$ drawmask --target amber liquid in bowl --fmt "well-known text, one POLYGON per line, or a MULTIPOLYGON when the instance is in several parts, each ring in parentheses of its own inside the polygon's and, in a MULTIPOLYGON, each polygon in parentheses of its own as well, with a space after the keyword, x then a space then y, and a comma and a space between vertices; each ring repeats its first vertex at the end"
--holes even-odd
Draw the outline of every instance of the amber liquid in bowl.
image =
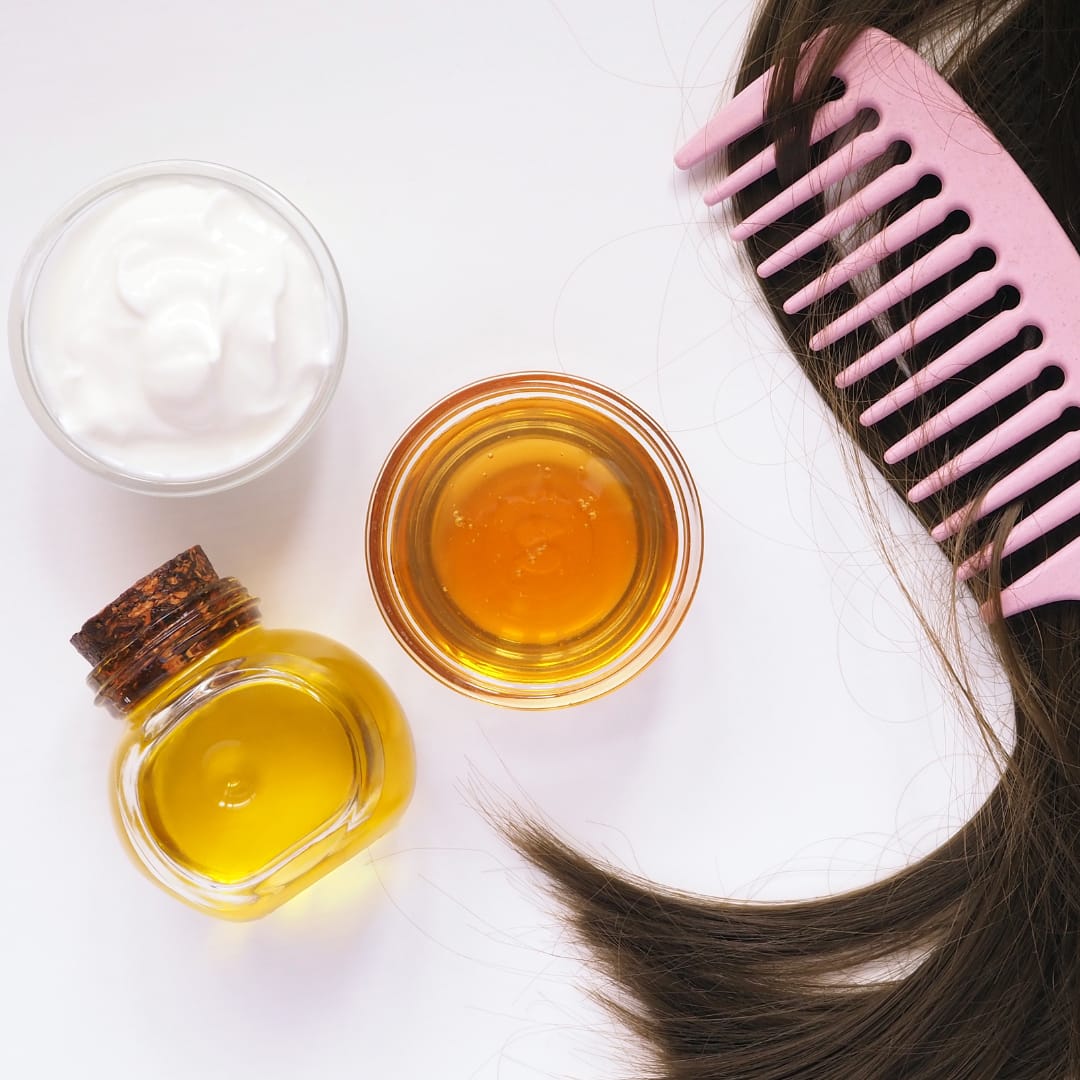
MULTIPOLYGON (((390 567, 399 611, 388 611, 375 568, 372 577, 391 628, 422 663, 445 681, 469 691, 467 672, 474 672, 485 685, 505 684, 507 698, 542 696, 546 687, 564 686, 615 664, 655 623, 679 574, 680 511, 654 454, 608 409, 538 388, 532 395, 497 397, 438 428, 405 463, 389 460, 383 474, 398 471, 393 507, 381 539, 376 526, 369 537, 390 567)), ((377 522, 385 511, 377 488, 372 517, 377 522)))

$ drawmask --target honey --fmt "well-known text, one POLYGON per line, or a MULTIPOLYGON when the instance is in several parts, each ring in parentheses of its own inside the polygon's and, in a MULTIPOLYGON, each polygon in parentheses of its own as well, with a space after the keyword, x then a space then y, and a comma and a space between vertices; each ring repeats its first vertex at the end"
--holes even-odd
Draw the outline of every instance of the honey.
POLYGON ((514 644, 553 645, 574 639, 602 621, 618 605, 633 580, 642 542, 631 493, 614 468, 592 448, 562 436, 505 437, 493 450, 478 449, 452 469, 431 514, 431 556, 436 575, 451 604, 481 632, 514 644))
POLYGON ((397 820, 411 796, 414 770, 411 740, 398 704, 380 677, 352 651, 315 633, 263 628, 254 601, 235 579, 219 579, 200 549, 191 549, 140 581, 83 628, 73 641, 95 666, 91 679, 101 698, 129 720, 129 729, 116 758, 115 806, 121 831, 138 863, 159 885, 201 910, 231 918, 252 918, 274 909, 346 859, 362 850, 397 820))
POLYGON ((410 651, 444 682, 491 700, 544 705, 563 700, 569 686, 589 697, 615 684, 607 676, 638 647, 651 659, 658 622, 676 612, 665 633, 678 624, 697 578, 696 498, 680 458, 665 439, 633 426, 644 415, 609 390, 563 376, 523 376, 488 381, 453 395, 418 421, 387 460, 369 513, 369 566, 376 595, 390 626, 410 651))

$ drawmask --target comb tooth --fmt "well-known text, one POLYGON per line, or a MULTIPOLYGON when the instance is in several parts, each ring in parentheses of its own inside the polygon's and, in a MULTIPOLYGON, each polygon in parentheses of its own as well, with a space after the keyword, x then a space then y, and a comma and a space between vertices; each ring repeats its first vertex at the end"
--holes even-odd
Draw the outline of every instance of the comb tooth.
POLYGON ((733 228, 731 234, 733 241, 744 241, 834 184, 880 156, 894 140, 891 133, 880 127, 869 132, 864 132, 829 157, 733 228))
MULTIPOLYGON (((956 533, 967 518, 978 520, 1004 506, 1080 459, 1080 431, 1071 431, 1018 467, 989 488, 982 500, 974 511, 971 504, 951 515, 932 529, 931 534, 939 543, 956 533)), ((1038 509, 1037 514, 1040 520, 1053 513, 1052 508, 1063 495, 1059 494, 1038 509)), ((1017 544, 1004 552, 1009 553, 1023 544, 1017 544)), ((1062 523, 1065 518, 1053 522, 1050 528, 1062 523)), ((1069 515, 1080 507, 1080 503, 1073 503, 1073 510, 1069 515)), ((1028 522, 1034 515, 1023 520, 1028 522)))
MULTIPOLYGON (((1007 556, 1018 550, 1074 517, 1080 507, 1080 481, 1078 481, 1022 519, 1009 533, 1002 549, 1002 557, 1007 556)), ((960 582, 989 567, 992 557, 992 547, 988 545, 958 567, 957 576, 960 582)))
MULTIPOLYGON (((770 143, 765 149, 726 176, 704 196, 705 205, 712 206, 724 201, 739 191, 767 175, 775 169, 777 148, 775 143, 770 143)), ((841 98, 826 105, 816 114, 811 133, 811 143, 815 144, 834 133, 856 116, 859 106, 858 99, 854 96, 841 98)))
MULTIPOLYGON (((992 298, 1000 286, 988 275, 980 274, 928 308, 835 376, 835 384, 842 389, 849 387, 928 338, 992 298)), ((877 422, 877 418, 863 421, 865 426, 877 422)), ((951 350, 938 359, 943 359, 955 350, 951 350)), ((929 371, 935 367, 932 363, 924 370, 929 371)), ((869 408, 863 417, 871 413, 869 408)))
MULTIPOLYGON (((1002 614, 1006 617, 1059 600, 1078 599, 1076 586, 1073 582, 1076 577, 1076 567, 1080 561, 1080 537, 1056 552, 1002 592, 1001 597, 1002 614)), ((983 607, 983 616, 989 618, 991 614, 990 605, 986 603, 983 607)))
MULTIPOLYGON (((1047 425, 1059 416, 1065 404, 1057 392, 1048 392, 979 439, 912 488, 907 495, 912 502, 918 502, 941 489, 1047 425)), ((981 387, 972 392, 978 394, 981 387)))
MULTIPOLYGON (((1017 524, 1010 532, 1002 549, 1003 558, 1013 553, 1045 533, 1041 520, 1036 520, 1035 515, 1030 515, 1017 524)), ((957 580, 961 582, 967 581, 976 574, 985 571, 991 564, 993 557, 992 545, 987 545, 960 565, 956 571, 957 580)), ((1068 511, 1063 520, 1067 520, 1072 515, 1072 511, 1068 511)), ((1076 510, 1074 501, 1072 510, 1076 510)))
POLYGON ((704 203, 708 206, 713 206, 727 199, 775 170, 777 149, 775 144, 771 143, 766 148, 724 177, 719 183, 704 195, 704 203))
MULTIPOLYGON (((927 420, 885 451, 884 458, 887 463, 895 464, 1024 386, 1037 376, 1043 365, 1042 358, 1032 351, 1013 360, 978 384, 927 420)), ((1001 431, 1004 425, 1000 425, 988 435, 1001 431)))
MULTIPOLYGON (((822 244, 875 213, 911 187, 916 170, 914 166, 895 166, 870 182, 759 265, 758 272, 761 277, 769 277, 822 244)), ((940 222, 948 212, 938 199, 923 202, 850 253, 813 282, 786 301, 783 306, 787 313, 794 314, 850 280, 856 275, 940 222), (941 214, 931 222, 927 209, 941 214)))
POLYGON ((768 71, 749 84, 716 112, 705 125, 688 140, 675 154, 675 163, 681 170, 687 170, 699 164, 713 154, 755 130, 764 123, 766 103, 772 71, 768 71))
MULTIPOLYGON (((1011 340, 1022 330, 1024 318, 1015 314, 1011 317, 1001 316, 990 320, 865 410, 859 418, 863 426, 872 426, 902 407, 917 399, 922 394, 951 378, 1011 340)), ((960 317, 961 313, 954 307, 952 313, 954 319, 960 317)), ((997 291, 991 288, 989 298, 997 291)))
MULTIPOLYGON (((762 125, 767 117, 767 105, 774 69, 769 69, 733 97, 693 136, 676 152, 675 163, 681 169, 689 169, 699 164, 715 152, 743 137, 762 125)), ((824 35, 818 35, 802 47, 795 75, 795 99, 801 98, 813 60, 822 47, 826 39, 824 35)), ((843 76, 848 65, 844 56, 836 67, 836 74, 843 76)))
POLYGON ((809 347, 818 352, 880 315, 899 302, 966 261, 980 245, 979 239, 967 232, 949 238, 870 294, 811 338, 809 347))

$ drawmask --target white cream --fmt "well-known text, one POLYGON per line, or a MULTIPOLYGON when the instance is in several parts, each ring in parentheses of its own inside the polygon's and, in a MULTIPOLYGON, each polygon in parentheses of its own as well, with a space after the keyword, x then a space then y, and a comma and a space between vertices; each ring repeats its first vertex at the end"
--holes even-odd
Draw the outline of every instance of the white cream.
POLYGON ((27 330, 30 371, 45 407, 74 443, 109 467, 151 481, 193 481, 243 468, 279 443, 304 417, 336 362, 341 328, 336 309, 311 251, 287 221, 267 203, 231 184, 205 176, 151 176, 121 187, 90 206, 68 226, 44 264, 33 293, 27 330))

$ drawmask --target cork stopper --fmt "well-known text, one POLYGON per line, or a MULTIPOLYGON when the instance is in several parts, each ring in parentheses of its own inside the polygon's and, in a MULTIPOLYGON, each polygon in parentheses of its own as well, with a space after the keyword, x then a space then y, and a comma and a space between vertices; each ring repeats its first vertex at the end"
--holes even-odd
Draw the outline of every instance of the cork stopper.
POLYGON ((185 609, 198 600, 198 594, 207 592, 210 585, 221 580, 201 546, 194 546, 179 554, 142 578, 96 615, 85 622, 79 632, 71 637, 71 643, 84 658, 96 666, 107 656, 143 635, 153 626, 185 609))
POLYGON ((220 578, 201 546, 193 546, 146 575, 90 619, 71 637, 71 645, 95 667, 89 680, 99 691, 100 697, 121 711, 126 711, 164 681, 239 630, 258 622, 259 615, 256 602, 234 578, 220 578))

